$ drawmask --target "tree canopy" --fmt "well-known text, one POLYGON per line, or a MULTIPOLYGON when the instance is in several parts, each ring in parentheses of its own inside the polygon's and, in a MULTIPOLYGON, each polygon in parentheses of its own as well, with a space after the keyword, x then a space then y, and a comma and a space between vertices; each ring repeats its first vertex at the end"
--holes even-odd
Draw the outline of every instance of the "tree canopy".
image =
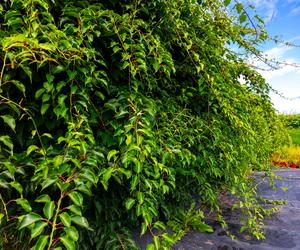
MULTIPOLYGON (((224 189, 244 198, 241 204, 249 214, 247 228, 259 238, 263 236, 259 228, 265 212, 255 197, 255 189, 250 185, 248 177, 252 170, 269 170, 269 155, 283 142, 285 135, 269 97, 270 85, 232 48, 237 47, 253 55, 258 55, 257 45, 267 39, 266 32, 253 27, 242 4, 233 1, 234 16, 226 7, 231 1, 201 0, 112 0, 108 1, 94 0, 75 1, 71 0, 8 0, 0 2, 0 60, 1 64, 0 85, 0 218, 3 222, 0 226, 2 245, 22 249, 58 249, 62 248, 71 249, 132 249, 136 246, 129 235, 133 227, 139 226, 143 235, 147 230, 173 228, 173 234, 166 231, 160 236, 154 236, 154 244, 149 249, 169 248, 191 228, 207 232, 213 230, 201 220, 206 217, 194 202, 204 204, 219 213, 220 221, 224 222, 218 199, 219 191, 224 189)), ((257 17, 255 21, 263 28, 263 21, 257 17)))

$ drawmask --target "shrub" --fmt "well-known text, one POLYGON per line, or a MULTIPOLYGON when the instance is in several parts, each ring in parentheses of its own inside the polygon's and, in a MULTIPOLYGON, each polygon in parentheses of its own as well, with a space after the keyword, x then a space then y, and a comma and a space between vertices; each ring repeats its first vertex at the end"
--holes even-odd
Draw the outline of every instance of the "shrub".
POLYGON ((172 1, 168 0, 134 1, 129 0, 115 1, 84 1, 8 0, 0 3, 0 43, 1 47, 0 104, 1 127, 0 146, 0 198, 1 238, 6 249, 55 249, 68 248, 97 249, 134 248, 135 244, 130 237, 132 227, 140 225, 142 234, 155 228, 165 230, 167 224, 173 228, 173 234, 166 231, 160 236, 154 236, 154 244, 148 248, 169 247, 190 228, 210 232, 211 228, 201 221, 205 215, 193 205, 194 201, 206 204, 221 214, 217 197, 219 190, 225 188, 244 198, 241 203, 251 215, 246 225, 258 238, 263 237, 259 228, 264 212, 254 197, 256 191, 248 183, 247 174, 254 169, 268 169, 269 154, 283 141, 284 134, 268 96, 269 86, 259 74, 248 65, 242 57, 231 49, 232 44, 248 52, 259 53, 253 45, 267 38, 263 30, 257 38, 253 29, 249 27, 241 4, 235 4, 236 18, 226 13, 223 2, 215 1, 172 1), (238 82, 242 76, 246 84, 238 82))

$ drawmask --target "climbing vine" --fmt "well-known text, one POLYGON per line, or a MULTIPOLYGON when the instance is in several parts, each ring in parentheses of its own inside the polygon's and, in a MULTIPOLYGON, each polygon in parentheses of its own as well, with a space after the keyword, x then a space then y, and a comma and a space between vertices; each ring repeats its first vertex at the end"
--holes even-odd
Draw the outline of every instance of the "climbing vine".
MULTIPOLYGON (((0 241, 5 249, 133 249, 138 247, 131 237, 131 230, 138 225, 141 234, 150 231, 153 235, 153 243, 148 249, 168 249, 190 229, 212 232, 212 228, 204 223, 205 214, 195 204, 205 204, 219 213, 219 219, 223 222, 218 196, 220 190, 225 189, 245 198, 243 205, 250 216, 246 227, 259 238, 263 237, 260 227, 264 212, 255 198, 255 190, 248 182, 248 175, 253 170, 269 170, 269 156, 284 139, 285 135, 268 95, 271 88, 265 81, 232 47, 236 46, 257 55, 256 45, 268 38, 263 30, 258 34, 252 26, 240 3, 232 2, 235 14, 230 14, 225 8, 231 1, 161 0, 142 1, 138 0, 107 1, 5 0, 0 3, 0 169, 0 241), (157 228, 161 234, 154 234, 157 228), (167 231, 170 226, 174 232, 167 231), (245 83, 239 83, 242 77, 245 83)), ((262 20, 257 17, 257 21, 263 26, 262 20)))

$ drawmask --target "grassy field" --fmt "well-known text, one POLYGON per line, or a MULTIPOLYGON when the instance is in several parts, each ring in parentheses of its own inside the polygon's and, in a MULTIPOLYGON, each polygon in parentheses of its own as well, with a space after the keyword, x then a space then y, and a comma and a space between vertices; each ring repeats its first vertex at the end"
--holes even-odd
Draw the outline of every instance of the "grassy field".
POLYGON ((289 132, 290 136, 291 136, 292 142, 294 145, 300 146, 300 128, 293 128, 295 129, 291 129, 289 132))
POLYGON ((298 165, 300 165, 300 128, 293 128, 289 129, 289 134, 291 138, 293 144, 287 147, 281 152, 280 153, 278 152, 273 155, 272 158, 273 161, 278 162, 294 163, 298 165))

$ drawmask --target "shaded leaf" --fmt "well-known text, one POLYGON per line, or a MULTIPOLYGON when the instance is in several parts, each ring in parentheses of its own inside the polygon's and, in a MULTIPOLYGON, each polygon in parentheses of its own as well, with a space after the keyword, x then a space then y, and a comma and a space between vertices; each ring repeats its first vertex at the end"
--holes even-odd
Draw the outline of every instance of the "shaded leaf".
POLYGON ((125 206, 127 210, 131 209, 135 202, 135 200, 131 198, 130 198, 126 200, 125 205, 125 206))
POLYGON ((48 224, 48 223, 43 221, 40 221, 36 222, 34 226, 31 230, 31 237, 32 239, 38 236, 42 233, 44 229, 48 224))
POLYGON ((9 136, 5 135, 6 136, 1 136, 0 139, 0 141, 12 151, 13 149, 13 144, 9 136))
POLYGON ((29 203, 26 199, 22 198, 18 198, 20 199, 16 199, 16 203, 22 207, 26 212, 31 212, 32 209, 29 203))
POLYGON ((23 188, 18 182, 14 181, 12 182, 10 182, 9 185, 16 189, 22 196, 23 188))
POLYGON ((14 118, 10 115, 2 115, 1 117, 6 124, 15 132, 16 123, 14 118))

